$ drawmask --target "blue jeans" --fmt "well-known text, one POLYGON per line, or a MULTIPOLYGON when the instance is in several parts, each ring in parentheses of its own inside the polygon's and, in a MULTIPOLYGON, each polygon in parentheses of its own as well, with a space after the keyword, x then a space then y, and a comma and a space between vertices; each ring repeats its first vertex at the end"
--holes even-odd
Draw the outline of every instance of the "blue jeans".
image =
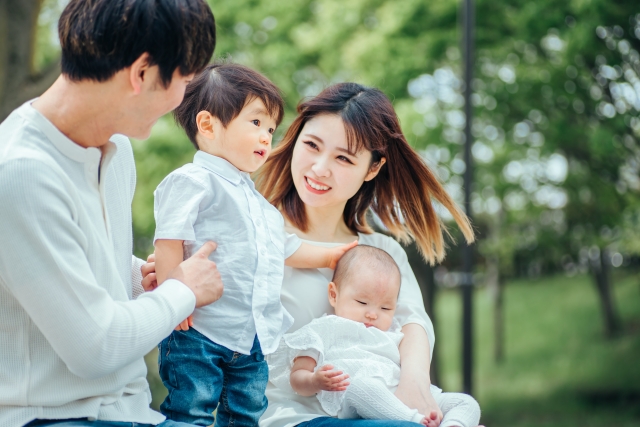
POLYGON ((255 427, 267 406, 265 391, 268 380, 268 367, 261 350, 259 341, 256 336, 249 356, 230 350, 213 342, 191 327, 188 331, 175 331, 160 344, 159 361, 159 371, 161 379, 168 390, 168 395, 160 408, 162 413, 170 420, 204 426, 209 426, 215 422, 216 426, 247 427, 255 427), (217 420, 212 413, 217 407, 217 420))
POLYGON ((356 419, 341 419, 330 417, 318 417, 311 420, 298 424, 296 427, 416 427, 421 425, 409 421, 391 420, 378 420, 356 419))
POLYGON ((90 421, 86 419, 68 419, 64 420, 35 420, 25 425, 24 427, 189 427, 189 424, 175 422, 168 420, 161 423, 156 426, 149 424, 145 424, 130 422, 100 421, 90 421))

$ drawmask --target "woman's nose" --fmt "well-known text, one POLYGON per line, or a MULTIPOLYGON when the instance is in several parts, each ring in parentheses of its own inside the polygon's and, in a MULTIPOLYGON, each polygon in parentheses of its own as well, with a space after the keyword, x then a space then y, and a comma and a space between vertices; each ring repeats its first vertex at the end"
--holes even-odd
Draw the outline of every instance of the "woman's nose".
POLYGON ((319 177, 325 177, 329 175, 330 174, 327 162, 327 160, 321 157, 318 157, 312 166, 312 171, 319 177))

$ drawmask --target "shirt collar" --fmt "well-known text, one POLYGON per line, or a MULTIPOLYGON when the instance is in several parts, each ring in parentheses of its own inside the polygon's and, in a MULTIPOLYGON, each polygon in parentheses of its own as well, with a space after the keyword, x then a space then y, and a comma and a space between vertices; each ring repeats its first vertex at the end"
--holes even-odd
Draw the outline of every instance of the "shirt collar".
MULTIPOLYGON (((30 122, 47 137, 56 148, 59 151, 64 155, 77 162, 84 163, 99 163, 102 156, 102 152, 100 148, 94 147, 83 147, 75 143, 65 135, 52 123, 30 104, 36 99, 27 102, 18 109, 21 116, 30 122)), ((109 157, 113 156, 117 150, 116 146, 113 142, 109 141, 105 152, 112 153, 109 157)))
POLYGON ((207 153, 199 150, 195 154, 193 162, 196 165, 203 167, 212 172, 220 176, 235 185, 239 185, 243 178, 250 179, 248 173, 241 171, 225 159, 207 153))

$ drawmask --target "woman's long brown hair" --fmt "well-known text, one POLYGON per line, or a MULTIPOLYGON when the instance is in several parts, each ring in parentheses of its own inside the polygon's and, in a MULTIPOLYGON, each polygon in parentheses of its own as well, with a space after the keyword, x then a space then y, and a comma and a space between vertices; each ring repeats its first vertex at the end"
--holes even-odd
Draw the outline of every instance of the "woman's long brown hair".
POLYGON ((432 198, 444 206, 451 214, 469 243, 474 242, 474 234, 468 218, 446 192, 441 184, 416 151, 412 149, 404 137, 391 102, 381 91, 353 83, 342 83, 328 87, 315 97, 300 103, 297 109, 298 115, 287 131, 283 139, 258 173, 256 183, 258 190, 296 227, 302 231, 308 231, 308 221, 304 205, 295 188, 291 173, 291 164, 294 147, 301 131, 307 121, 321 114, 335 114, 342 118, 346 129, 349 151, 358 152, 364 148, 372 153, 372 167, 384 156, 386 161, 375 178, 365 182, 354 196, 347 201, 343 216, 346 225, 355 233, 359 232, 368 234, 373 232, 366 219, 367 210, 371 208, 385 226, 396 238, 405 243, 415 240, 422 255, 431 265, 441 261, 445 255, 444 233, 449 233, 437 214, 432 203, 432 198))

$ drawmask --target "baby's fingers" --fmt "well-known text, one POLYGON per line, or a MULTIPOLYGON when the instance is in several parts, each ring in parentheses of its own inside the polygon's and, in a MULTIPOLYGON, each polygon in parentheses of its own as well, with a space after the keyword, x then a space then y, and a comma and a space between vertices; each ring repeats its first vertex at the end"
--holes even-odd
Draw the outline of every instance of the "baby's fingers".
POLYGON ((330 371, 326 372, 324 372, 322 373, 326 376, 325 377, 330 379, 343 375, 343 371, 330 371))

